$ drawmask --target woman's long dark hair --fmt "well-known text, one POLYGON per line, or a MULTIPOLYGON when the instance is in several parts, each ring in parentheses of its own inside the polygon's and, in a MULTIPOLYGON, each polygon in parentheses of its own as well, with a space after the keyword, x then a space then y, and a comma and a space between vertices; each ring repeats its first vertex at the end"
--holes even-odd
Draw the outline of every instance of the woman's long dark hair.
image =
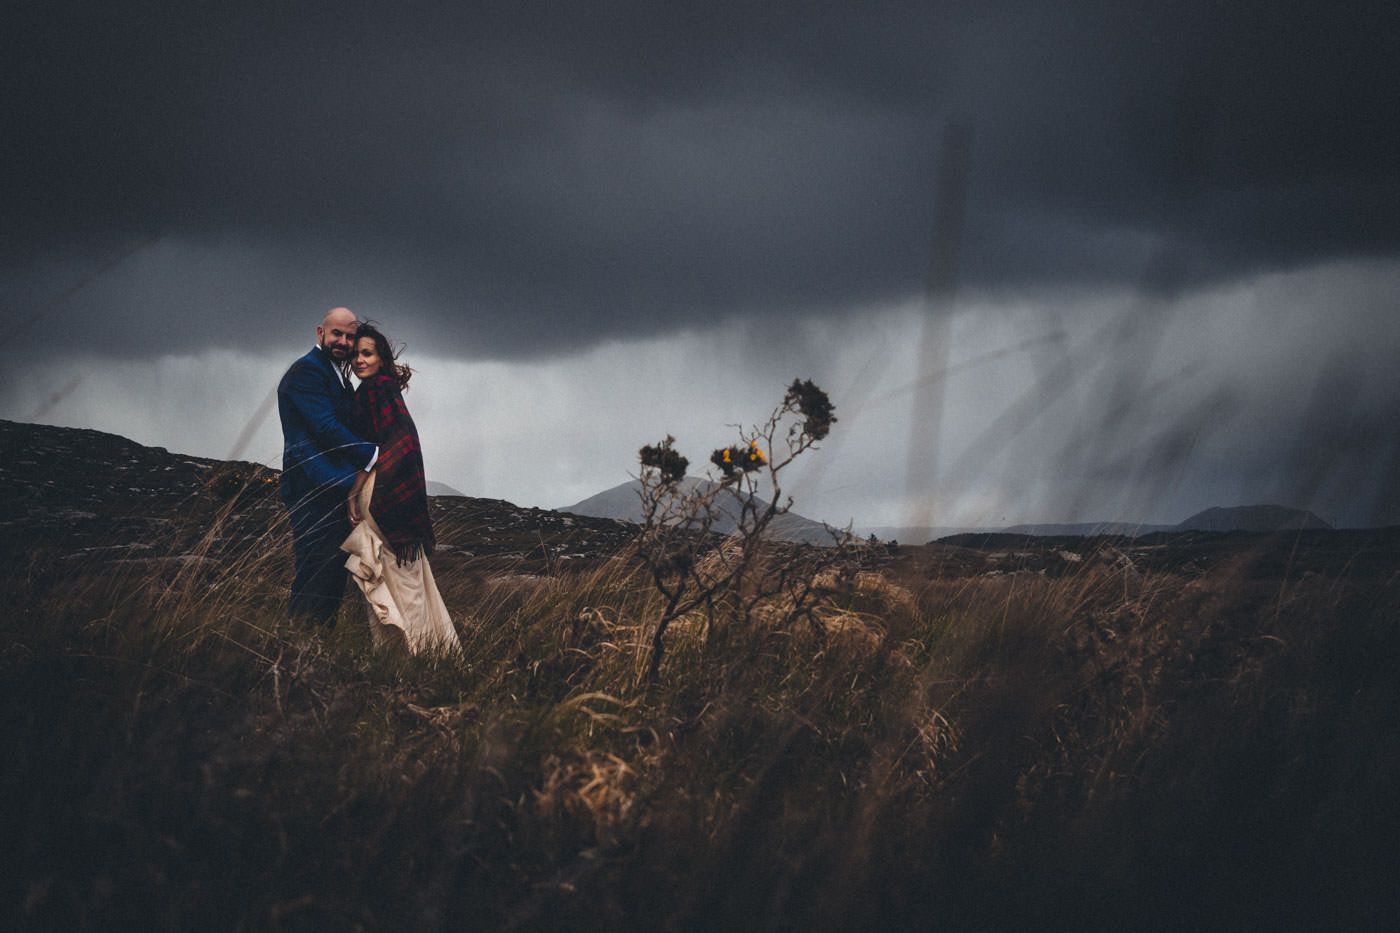
POLYGON ((388 339, 373 322, 368 321, 359 323, 355 338, 355 346, 361 338, 369 338, 373 340, 376 351, 382 362, 380 372, 394 377, 401 391, 406 389, 412 374, 411 368, 407 364, 398 362, 398 355, 393 351, 388 339))

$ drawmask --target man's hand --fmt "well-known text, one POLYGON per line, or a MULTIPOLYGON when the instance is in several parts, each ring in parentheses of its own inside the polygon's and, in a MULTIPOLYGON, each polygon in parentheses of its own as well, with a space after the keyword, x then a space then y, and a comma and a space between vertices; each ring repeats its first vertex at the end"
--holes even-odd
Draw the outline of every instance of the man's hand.
POLYGON ((358 500, 361 492, 369 478, 370 474, 360 470, 356 475, 351 489, 348 494, 348 506, 349 518, 353 526, 359 524, 364 517, 359 506, 358 500))

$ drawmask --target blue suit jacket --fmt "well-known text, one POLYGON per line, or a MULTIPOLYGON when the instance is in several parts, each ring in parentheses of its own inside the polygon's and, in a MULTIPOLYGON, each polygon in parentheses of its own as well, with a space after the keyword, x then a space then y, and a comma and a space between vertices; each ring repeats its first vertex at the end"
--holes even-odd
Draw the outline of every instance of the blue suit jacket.
POLYGON ((375 449, 374 444, 363 441, 348 428, 353 412, 353 393, 341 380, 328 354, 316 346, 292 364, 278 385, 278 407, 284 439, 283 468, 280 486, 282 500, 289 509, 317 494, 337 489, 347 493, 357 472, 369 464, 375 449))

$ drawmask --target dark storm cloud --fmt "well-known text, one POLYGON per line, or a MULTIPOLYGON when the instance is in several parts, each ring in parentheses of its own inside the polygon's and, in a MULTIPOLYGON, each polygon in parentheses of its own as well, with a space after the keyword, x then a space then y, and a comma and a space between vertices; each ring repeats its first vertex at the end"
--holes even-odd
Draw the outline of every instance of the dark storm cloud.
POLYGON ((1169 253, 1174 286, 1339 256, 1392 254, 1400 245, 1400 134, 1394 66, 1399 17, 1396 5, 1193 3, 805 3, 397 4, 257 5, 15 2, 5 5, 0 268, 9 316, 43 315, 29 336, 100 341, 128 352, 185 348, 206 339, 185 323, 191 307, 240 313, 255 333, 281 340, 287 311, 344 301, 412 319, 418 333, 489 356, 542 353, 732 314, 806 314, 918 292, 926 263, 940 135, 949 118, 967 119, 975 130, 962 275, 969 288, 1129 282, 1155 286, 1149 270, 1169 253), (69 296, 74 284, 130 252, 114 270, 69 296))

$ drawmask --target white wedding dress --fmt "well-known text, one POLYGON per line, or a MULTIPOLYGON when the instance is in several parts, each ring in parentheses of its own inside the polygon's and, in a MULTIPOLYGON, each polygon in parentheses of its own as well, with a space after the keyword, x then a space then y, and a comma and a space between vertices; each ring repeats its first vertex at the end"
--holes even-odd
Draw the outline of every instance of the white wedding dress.
POLYGON ((372 639, 376 648, 402 645, 411 653, 460 651, 460 643, 436 584, 426 555, 401 567, 369 511, 375 480, 372 472, 359 493, 359 509, 363 518, 340 548, 349 554, 346 567, 368 600, 372 639))

